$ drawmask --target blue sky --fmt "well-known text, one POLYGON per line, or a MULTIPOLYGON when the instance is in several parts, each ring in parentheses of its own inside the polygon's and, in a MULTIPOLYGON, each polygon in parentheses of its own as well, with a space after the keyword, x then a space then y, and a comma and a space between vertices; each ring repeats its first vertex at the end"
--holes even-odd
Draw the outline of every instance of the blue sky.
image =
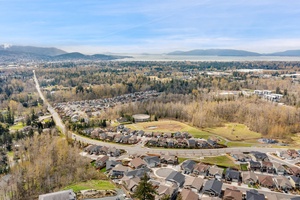
POLYGON ((300 1, 290 0, 64 0, 0 0, 0 43, 20 45, 53 46, 69 51, 77 51, 85 53, 117 52, 124 53, 160 53, 178 50, 221 48, 240 49, 261 52, 268 52, 281 51, 289 49, 300 49, 300 1))

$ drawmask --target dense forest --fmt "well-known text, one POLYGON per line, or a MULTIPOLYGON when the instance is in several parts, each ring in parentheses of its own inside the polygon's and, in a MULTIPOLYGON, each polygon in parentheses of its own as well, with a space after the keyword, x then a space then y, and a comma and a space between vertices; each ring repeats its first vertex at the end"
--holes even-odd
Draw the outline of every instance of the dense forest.
MULTIPOLYGON (((281 138, 289 138, 291 134, 300 132, 300 109, 288 106, 280 106, 261 100, 256 97, 249 98, 243 97, 236 99, 219 99, 215 101, 212 101, 207 98, 203 99, 194 99, 188 95, 167 95, 161 97, 158 99, 150 102, 136 103, 127 106, 123 106, 113 109, 114 117, 125 113, 125 114, 130 115, 136 113, 148 113, 159 118, 171 118, 184 121, 200 128, 221 126, 227 122, 235 122, 245 124, 252 130, 261 133, 270 137, 281 138)), ((113 116, 104 116, 108 118, 113 116)))
POLYGON ((67 140, 66 140, 61 137, 50 134, 51 135, 36 135, 32 138, 28 138, 19 143, 19 147, 15 151, 20 159, 20 162, 12 168, 11 172, 12 178, 10 187, 6 188, 1 188, 4 190, 0 192, 0 199, 3 199, 8 196, 16 200, 36 199, 38 195, 58 190, 74 182, 96 179, 107 179, 104 175, 95 170, 90 164, 88 159, 79 155, 79 149, 75 144, 75 146, 68 144, 67 140))

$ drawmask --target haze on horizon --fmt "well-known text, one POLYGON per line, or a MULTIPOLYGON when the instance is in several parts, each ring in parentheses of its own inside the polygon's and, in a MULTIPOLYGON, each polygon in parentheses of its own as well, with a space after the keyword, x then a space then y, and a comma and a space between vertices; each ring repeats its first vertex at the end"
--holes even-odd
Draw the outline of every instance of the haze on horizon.
POLYGON ((37 0, 0 0, 0 43, 19 45, 29 45, 51 47, 57 47, 70 52, 75 51, 86 53, 116 52, 121 53, 166 53, 170 51, 200 49, 219 48, 236 49, 267 53, 287 50, 300 49, 300 28, 299 24, 300 14, 300 1, 288 0, 284 1, 276 0, 254 0, 250 1, 240 0, 190 0, 186 1, 182 0, 146 0, 142 1, 134 0, 118 0, 114 1, 106 0, 68 0, 64 1, 52 0, 41 1, 37 0))

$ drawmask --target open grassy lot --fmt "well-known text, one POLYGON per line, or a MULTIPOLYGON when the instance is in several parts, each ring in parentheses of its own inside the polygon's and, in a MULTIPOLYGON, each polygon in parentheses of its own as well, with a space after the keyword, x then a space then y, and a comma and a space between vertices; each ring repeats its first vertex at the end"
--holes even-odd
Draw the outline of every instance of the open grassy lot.
POLYGON ((81 182, 70 185, 64 188, 65 190, 69 189, 73 189, 74 192, 78 192, 82 190, 92 189, 99 190, 106 190, 115 189, 115 186, 110 182, 106 180, 92 180, 85 182, 81 182))
POLYGON ((130 128, 134 130, 143 130, 146 132, 174 132, 178 131, 183 132, 187 132, 197 138, 203 138, 208 139, 211 135, 211 134, 207 132, 194 127, 188 125, 184 123, 172 120, 158 120, 160 121, 145 122, 126 125, 126 127, 130 128))
POLYGON ((240 169, 240 166, 235 164, 228 156, 224 155, 220 156, 210 157, 204 157, 204 159, 202 159, 199 161, 213 165, 215 165, 226 168, 228 167, 237 168, 235 169, 240 169))
POLYGON ((19 122, 19 123, 10 127, 11 130, 15 130, 16 131, 22 129, 24 127, 22 122, 19 122))
POLYGON ((223 126, 224 127, 209 128, 203 129, 203 130, 213 134, 219 135, 233 141, 240 141, 251 140, 261 138, 261 134, 256 132, 250 131, 248 127, 242 124, 234 123, 228 123, 223 126))

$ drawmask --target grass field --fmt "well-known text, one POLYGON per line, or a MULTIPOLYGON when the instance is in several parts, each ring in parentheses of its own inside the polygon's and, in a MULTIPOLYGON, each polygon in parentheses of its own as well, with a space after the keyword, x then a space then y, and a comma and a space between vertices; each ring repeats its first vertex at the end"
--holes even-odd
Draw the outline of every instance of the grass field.
POLYGON ((228 167, 237 168, 235 169, 240 169, 240 166, 235 164, 228 156, 224 155, 222 156, 208 157, 204 157, 204 159, 202 159, 199 161, 213 165, 215 165, 226 168, 228 167))
POLYGON ((240 167, 242 171, 248 171, 248 164, 240 164, 240 167))
POLYGON ((110 182, 106 180, 89 180, 91 181, 77 183, 70 185, 64 188, 65 190, 69 189, 73 189, 74 192, 78 192, 82 190, 92 189, 99 190, 108 190, 115 189, 115 186, 110 182))
POLYGON ((172 120, 158 120, 160 121, 145 122, 126 125, 126 127, 130 128, 134 130, 143 130, 146 132, 174 132, 178 131, 183 132, 187 132, 194 136, 196 138, 203 138, 208 139, 211 135, 211 134, 205 131, 203 131, 199 129, 188 125, 184 123, 172 120))
POLYGON ((19 122, 19 123, 10 127, 11 130, 15 130, 16 131, 22 129, 24 127, 22 122, 19 122))
POLYGON ((250 131, 248 127, 242 124, 234 123, 228 123, 223 127, 209 128, 203 129, 203 130, 213 134, 219 135, 233 141, 240 141, 251 140, 261 138, 261 134, 256 132, 250 131))

